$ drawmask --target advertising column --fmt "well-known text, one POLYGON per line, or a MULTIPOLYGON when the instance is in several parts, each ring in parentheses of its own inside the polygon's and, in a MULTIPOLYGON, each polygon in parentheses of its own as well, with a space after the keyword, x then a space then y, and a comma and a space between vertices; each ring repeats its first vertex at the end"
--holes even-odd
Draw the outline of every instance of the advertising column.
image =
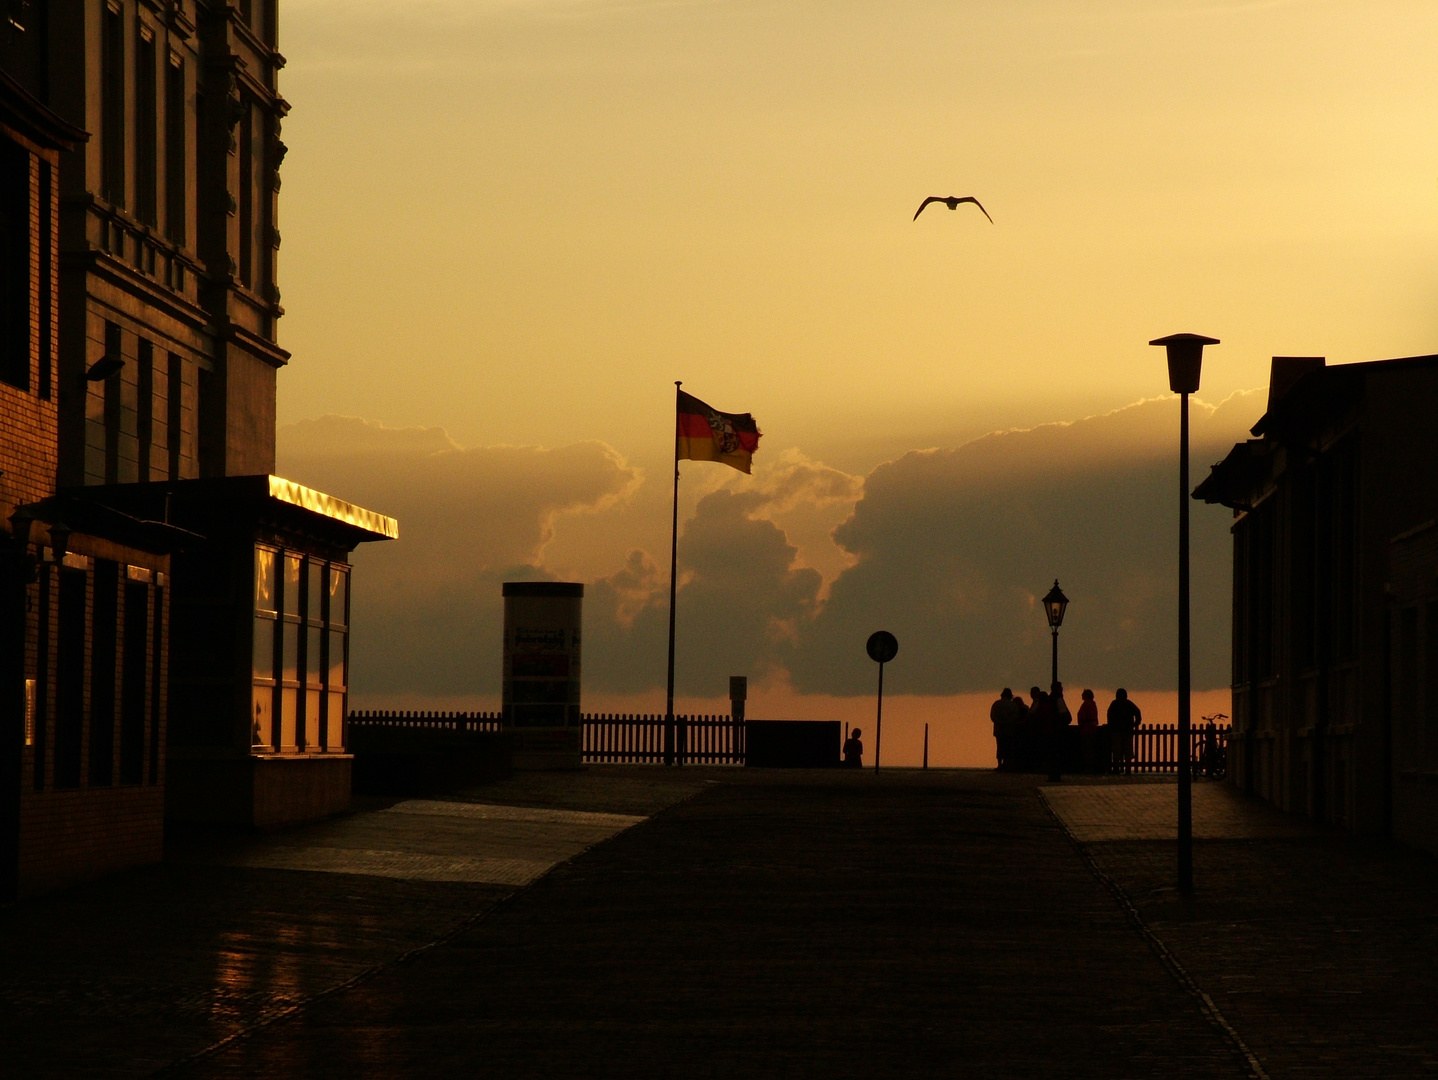
POLYGON ((513 760, 515 769, 564 769, 581 767, 582 724, 580 715, 582 583, 556 582, 504 582, 504 637, 502 697, 503 727, 513 738, 513 760))

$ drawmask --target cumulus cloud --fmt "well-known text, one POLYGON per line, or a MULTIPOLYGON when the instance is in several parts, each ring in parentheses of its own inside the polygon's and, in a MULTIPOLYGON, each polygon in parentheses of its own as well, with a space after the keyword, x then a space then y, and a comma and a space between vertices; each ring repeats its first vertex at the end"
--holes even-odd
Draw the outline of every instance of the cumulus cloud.
MULTIPOLYGON (((721 696, 731 673, 791 683, 800 693, 871 694, 873 673, 862 644, 875 628, 894 631, 902 646, 891 673, 898 693, 953 694, 1046 680, 1050 638, 1037 600, 1057 576, 1073 601, 1060 638, 1062 675, 1070 682, 1155 688, 1172 686, 1174 657, 1177 403, 1172 398, 1147 401, 1078 422, 995 433, 954 449, 913 451, 858 478, 790 450, 759 463, 751 478, 716 467, 686 471, 684 484, 703 493, 681 528, 677 681, 681 693, 721 696)), ((554 578, 545 554, 559 526, 571 548, 589 534, 653 536, 652 521, 638 527, 640 473, 605 444, 463 449, 436 428, 393 429, 353 418, 327 417, 282 429, 278 456, 285 475, 401 519, 401 541, 364 546, 356 555, 354 682, 359 693, 498 694, 503 580, 554 578)), ((586 686, 616 693, 661 691, 665 683, 669 553, 620 544, 593 563, 610 567, 586 580, 586 686)), ((1194 685, 1215 688, 1228 682, 1230 550, 1228 512, 1193 503, 1194 685)), ((1257 392, 1193 408, 1194 483, 1262 413, 1257 392)))
POLYGON ((833 541, 834 529, 849 517, 864 491, 864 478, 833 468, 795 448, 787 448, 770 457, 762 457, 755 463, 753 476, 744 476, 727 469, 708 470, 695 477, 703 492, 726 491, 743 495, 745 517, 774 523, 796 549, 795 567, 816 569, 821 576, 820 599, 824 598, 831 583, 855 561, 852 555, 833 541))
MULTIPOLYGON (((774 523, 752 516, 765 499, 761 493, 718 490, 701 498, 694 517, 683 527, 680 544, 683 556, 676 608, 680 624, 675 677, 681 692, 723 695, 730 674, 749 674, 759 678, 783 669, 814 614, 822 576, 813 568, 796 566, 797 550, 774 523)), ((593 684, 607 690, 630 692, 663 686, 667 673, 668 567, 658 568, 646 554, 635 551, 622 571, 593 585, 586 594, 586 669, 593 684), (651 590, 637 605, 639 589, 651 590)))
POLYGON ((544 550, 561 516, 599 512, 628 498, 642 478, 605 443, 585 442, 553 449, 511 446, 462 449, 438 428, 392 428, 356 418, 329 416, 281 428, 278 439, 278 468, 290 478, 400 519, 400 540, 364 545, 355 554, 353 670, 356 688, 363 691, 493 692, 498 689, 502 580, 552 577, 543 567, 544 550))
MULTIPOLYGON (((1172 685, 1176 632, 1176 398, 1146 401, 1082 421, 993 434, 952 450, 915 451, 876 469, 866 480, 864 497, 834 537, 857 561, 835 583, 791 664, 796 688, 811 692, 863 692, 873 675, 862 662, 862 643, 873 629, 889 628, 902 643, 894 674, 908 692, 943 694, 1047 681, 1049 634, 1037 602, 1056 576, 1073 601, 1060 636, 1061 676, 1077 682, 1155 687, 1172 685)), ((1230 553, 1228 512, 1191 503, 1195 685, 1215 687, 1228 683, 1230 553)), ((1193 403, 1194 483, 1262 413, 1260 395, 1237 394, 1217 407, 1193 403)))

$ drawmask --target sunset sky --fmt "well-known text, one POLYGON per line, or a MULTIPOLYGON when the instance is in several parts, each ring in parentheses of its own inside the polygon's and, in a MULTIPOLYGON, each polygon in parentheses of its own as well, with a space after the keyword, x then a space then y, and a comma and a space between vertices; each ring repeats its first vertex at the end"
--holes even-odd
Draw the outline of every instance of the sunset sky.
MULTIPOLYGON (((723 695, 717 678, 743 665, 787 707, 868 693, 861 632, 885 624, 901 638, 895 691, 940 701, 1044 676, 1048 636, 1027 603, 1059 575, 1072 596, 1074 680, 1172 687, 1172 407, 1164 367, 1148 339, 1184 329, 1223 339, 1206 357, 1202 397, 1195 476, 1261 414, 1268 369, 1272 354, 1316 354, 1338 364, 1438 349, 1437 7, 1430 3, 848 3, 597 0, 287 0, 283 7, 285 122, 281 342, 295 357, 280 379, 280 471, 401 518, 401 542, 357 553, 357 603, 373 604, 372 670, 355 665, 356 703, 496 698, 498 581, 517 572, 589 582, 586 702, 662 706, 663 655, 651 656, 667 560, 673 380, 719 409, 754 412, 765 434, 752 479, 708 463, 685 465, 681 689, 693 699, 723 695), (417 633, 472 634, 474 646, 398 657, 381 630, 403 608, 417 633), (977 195, 996 223, 969 206, 911 216, 924 195, 977 195), (972 441, 991 432, 1088 419, 1085 423, 972 441)), ((1208 689, 1226 684, 1227 514, 1196 506, 1196 675, 1208 689)))

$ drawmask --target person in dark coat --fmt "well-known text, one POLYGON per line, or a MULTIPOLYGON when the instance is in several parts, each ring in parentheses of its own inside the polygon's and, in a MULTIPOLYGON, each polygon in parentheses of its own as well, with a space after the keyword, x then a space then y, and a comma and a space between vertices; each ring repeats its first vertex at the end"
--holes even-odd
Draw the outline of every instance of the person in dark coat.
POLYGON ((1012 689, 1004 687, 1000 696, 991 706, 990 715, 996 747, 996 768, 1003 769, 1011 756, 1011 749, 1014 715, 1012 689))
POLYGON ((1135 728, 1141 723, 1142 717, 1140 708, 1129 699, 1125 689, 1119 688, 1115 694, 1115 699, 1107 709, 1107 719, 1112 747, 1114 771, 1132 772, 1133 740, 1135 728))

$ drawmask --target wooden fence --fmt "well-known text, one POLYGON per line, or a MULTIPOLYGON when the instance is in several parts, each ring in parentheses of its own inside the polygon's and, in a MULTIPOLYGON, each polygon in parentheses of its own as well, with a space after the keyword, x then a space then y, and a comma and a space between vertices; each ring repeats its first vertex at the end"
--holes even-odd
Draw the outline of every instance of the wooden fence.
MULTIPOLYGON (((583 759, 588 762, 621 763, 663 763, 665 759, 665 716, 661 714, 586 714, 583 718, 583 759)), ((674 754, 679 764, 744 764, 742 724, 736 725, 728 715, 675 715, 674 754)))
MULTIPOLYGON (((1147 773, 1178 772, 1178 728, 1176 724, 1157 725, 1139 725, 1134 734, 1133 771, 1147 773)), ((1228 737, 1231 729, 1229 725, 1212 725, 1199 722, 1191 726, 1190 759, 1194 772, 1210 776, 1222 776, 1226 771, 1228 737)))
MULTIPOLYGON (((663 763, 665 759, 665 718, 663 714, 583 714, 582 719, 582 758, 587 763, 663 763)), ((675 757, 679 764, 743 764, 743 730, 726 715, 675 715, 675 757)), ((462 732, 497 731, 502 727, 500 712, 391 712, 350 712, 349 725, 353 728, 422 729, 462 732)))

